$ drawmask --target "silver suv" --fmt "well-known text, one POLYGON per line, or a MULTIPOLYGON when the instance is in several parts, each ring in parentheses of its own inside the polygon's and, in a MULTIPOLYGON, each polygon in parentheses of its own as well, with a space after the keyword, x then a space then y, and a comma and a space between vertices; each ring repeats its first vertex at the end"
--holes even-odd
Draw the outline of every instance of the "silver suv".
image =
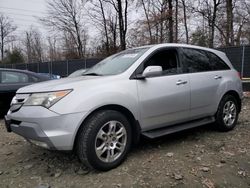
POLYGON ((12 101, 10 110, 5 118, 7 131, 12 131, 22 136, 32 143, 49 149, 60 150, 75 150, 81 161, 89 167, 101 170, 109 170, 119 165, 125 158, 131 146, 138 142, 141 134, 151 139, 213 122, 220 131, 229 131, 235 127, 241 107, 242 91, 242 84, 238 74, 224 53, 216 50, 189 45, 173 44, 158 44, 160 45, 145 46, 126 50, 105 59, 85 72, 83 76, 50 81, 36 84, 19 89, 12 101))

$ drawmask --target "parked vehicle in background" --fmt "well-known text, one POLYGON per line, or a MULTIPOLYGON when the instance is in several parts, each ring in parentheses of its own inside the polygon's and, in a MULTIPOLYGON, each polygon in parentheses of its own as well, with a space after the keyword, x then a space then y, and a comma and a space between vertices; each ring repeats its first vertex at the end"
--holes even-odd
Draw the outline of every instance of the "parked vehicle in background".
POLYGON ((236 126, 238 115, 241 110, 241 100, 243 96, 241 79, 224 53, 216 50, 191 45, 171 44, 160 44, 126 50, 108 57, 84 73, 84 76, 73 78, 66 78, 45 83, 36 84, 19 89, 12 101, 11 107, 5 119, 7 130, 21 135, 34 144, 50 149, 61 150, 71 150, 75 149, 81 161, 87 166, 101 170, 107 170, 117 167, 125 158, 132 144, 138 143, 141 134, 149 138, 154 138, 210 123, 214 123, 219 130, 224 131, 232 130, 236 126))
POLYGON ((49 80, 49 78, 45 76, 39 75, 33 72, 28 71, 24 70, 12 69, 8 69, 0 68, 0 115, 2 116, 7 113, 8 109, 10 108, 10 104, 12 99, 15 95, 15 94, 18 89, 27 85, 43 81, 49 80))
POLYGON ((51 79, 59 79, 62 77, 60 75, 56 75, 48 73, 37 73, 37 74, 49 77, 51 79))
POLYGON ((83 76, 84 72, 88 71, 86 70, 88 69, 80 69, 78 70, 77 70, 69 75, 68 77, 72 78, 75 77, 83 76))

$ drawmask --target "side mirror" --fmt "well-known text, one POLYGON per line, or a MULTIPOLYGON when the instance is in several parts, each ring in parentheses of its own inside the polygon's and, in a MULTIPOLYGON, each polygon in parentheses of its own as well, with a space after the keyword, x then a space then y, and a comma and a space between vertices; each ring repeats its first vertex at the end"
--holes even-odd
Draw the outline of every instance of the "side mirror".
POLYGON ((147 67, 146 67, 142 74, 142 76, 146 78, 146 77, 157 76, 158 76, 162 74, 162 67, 160 66, 149 66, 147 67))

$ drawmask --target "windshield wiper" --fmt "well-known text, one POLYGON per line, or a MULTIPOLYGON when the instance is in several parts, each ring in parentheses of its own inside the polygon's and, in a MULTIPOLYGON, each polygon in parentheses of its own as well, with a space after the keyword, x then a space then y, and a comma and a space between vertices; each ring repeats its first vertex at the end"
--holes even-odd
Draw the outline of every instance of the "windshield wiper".
POLYGON ((81 75, 83 76, 103 76, 101 74, 95 73, 87 73, 85 74, 81 75))

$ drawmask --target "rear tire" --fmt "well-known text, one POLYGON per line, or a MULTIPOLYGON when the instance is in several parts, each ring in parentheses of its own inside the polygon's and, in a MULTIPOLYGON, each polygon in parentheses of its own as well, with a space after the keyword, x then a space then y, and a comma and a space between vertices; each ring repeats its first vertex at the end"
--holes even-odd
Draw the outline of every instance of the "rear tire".
POLYGON ((103 171, 106 171, 116 167, 121 164, 124 160, 131 146, 131 128, 129 122, 125 116, 119 112, 112 110, 104 110, 95 113, 88 118, 86 122, 82 125, 78 133, 77 144, 77 153, 80 160, 88 167, 103 171))
POLYGON ((216 115, 215 114, 216 120, 216 127, 221 131, 228 131, 232 130, 236 126, 238 119, 239 110, 239 106, 236 99, 231 95, 225 95, 220 102, 216 115))

